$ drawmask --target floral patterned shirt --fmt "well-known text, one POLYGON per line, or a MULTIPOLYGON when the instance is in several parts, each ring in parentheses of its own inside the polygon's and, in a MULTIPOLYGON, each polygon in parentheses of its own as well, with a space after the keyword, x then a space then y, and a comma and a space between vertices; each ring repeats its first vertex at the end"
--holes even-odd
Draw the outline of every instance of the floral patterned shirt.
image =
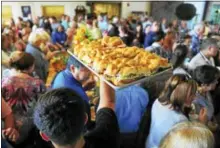
POLYGON ((34 107, 38 98, 38 96, 46 91, 46 88, 42 80, 32 77, 19 77, 14 75, 10 75, 8 76, 3 78, 2 81, 2 96, 5 100, 11 107, 14 115, 15 116, 16 124, 20 133, 20 135, 22 135, 18 141, 18 143, 23 141, 28 135, 28 133, 33 126, 32 116, 34 107))

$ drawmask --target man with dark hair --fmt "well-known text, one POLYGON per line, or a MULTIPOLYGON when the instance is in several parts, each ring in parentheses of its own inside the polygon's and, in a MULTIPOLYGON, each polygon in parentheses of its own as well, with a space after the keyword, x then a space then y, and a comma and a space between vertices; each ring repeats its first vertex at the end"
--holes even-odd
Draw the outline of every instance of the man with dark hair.
POLYGON ((148 47, 144 50, 149 51, 155 53, 165 58, 167 58, 167 53, 165 51, 162 46, 163 46, 163 43, 165 35, 163 31, 158 31, 160 32, 157 32, 153 38, 154 42, 151 46, 148 47))
POLYGON ((218 49, 217 40, 212 38, 209 38, 204 40, 201 46, 201 51, 194 57, 193 57, 188 66, 189 69, 192 70, 193 70, 197 67, 203 65, 208 65, 215 66, 214 60, 213 57, 215 57, 217 55, 218 49))
POLYGON ((91 115, 90 114, 89 99, 86 93, 85 94, 85 90, 82 86, 82 84, 86 82, 89 78, 90 74, 90 71, 79 62, 74 57, 70 56, 67 63, 66 69, 57 74, 52 83, 51 86, 52 89, 60 88, 64 87, 65 88, 69 88, 77 92, 78 95, 84 100, 86 108, 87 113, 89 118, 89 122, 87 123, 90 123, 90 119, 91 115))
POLYGON ((84 88, 83 90, 82 84, 89 79, 90 73, 91 72, 78 61, 74 58, 75 57, 70 56, 67 63, 66 69, 57 74, 57 75, 54 79, 51 85, 52 89, 64 87, 69 88, 76 91, 80 96, 81 98, 87 102, 89 101, 89 100, 86 94, 84 88))
POLYGON ((96 127, 92 130, 88 132, 84 135, 83 132, 84 126, 87 121, 87 114, 86 114, 83 100, 77 92, 67 88, 62 88, 53 90, 46 93, 40 97, 36 106, 34 114, 34 122, 38 128, 43 139, 47 141, 51 141, 55 148, 115 148, 119 148, 119 130, 116 116, 114 112, 115 98, 114 90, 101 80, 100 87, 100 101, 96 116, 96 127))

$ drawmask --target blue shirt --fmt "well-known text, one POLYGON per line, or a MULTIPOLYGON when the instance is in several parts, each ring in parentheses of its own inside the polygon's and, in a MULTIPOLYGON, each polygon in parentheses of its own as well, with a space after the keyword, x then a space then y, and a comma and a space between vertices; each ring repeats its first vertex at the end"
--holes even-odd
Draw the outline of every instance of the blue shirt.
POLYGON ((55 32, 57 28, 58 28, 60 24, 58 23, 53 23, 55 24, 51 24, 52 31, 55 32))
POLYGON ((160 143, 162 139, 169 131, 175 124, 188 120, 184 115, 174 110, 170 109, 170 105, 162 105, 157 99, 154 103, 152 107, 151 119, 151 123, 150 132, 148 138, 146 142, 145 148, 158 148, 160 143))
POLYGON ((36 73, 39 77, 41 79, 45 81, 46 81, 47 77, 48 67, 49 63, 48 62, 44 57, 44 55, 39 48, 36 47, 30 44, 29 43, 26 47, 26 52, 31 54, 35 59, 35 71, 36 73))
POLYGON ((153 44, 154 40, 153 38, 156 36, 156 33, 151 31, 145 36, 144 43, 144 48, 151 46, 153 44))
POLYGON ((56 31, 52 33, 52 40, 53 44, 60 43, 58 44, 64 45, 65 41, 66 43, 67 37, 67 36, 65 32, 60 32, 56 31))
POLYGON ((109 30, 108 29, 108 25, 107 21, 99 21, 98 24, 98 26, 102 32, 109 30))
POLYGON ((64 20, 65 21, 62 21, 61 25, 62 23, 62 25, 65 29, 66 31, 69 27, 69 26, 68 22, 64 20))
POLYGON ((130 87, 129 87, 119 90, 116 91, 116 105, 115 110, 117 118, 119 123, 120 131, 122 133, 127 133, 136 132, 138 131, 140 122, 145 111, 148 103, 149 101, 149 97, 147 92, 142 88, 138 86, 132 86, 130 87))
POLYGON ((196 93, 196 96, 193 102, 193 103, 195 106, 196 113, 199 115, 200 111, 202 108, 206 108, 207 110, 207 114, 208 120, 211 120, 213 116, 214 112, 214 106, 213 106, 211 94, 209 92, 205 94, 207 95, 205 96, 204 96, 198 93, 196 93))
POLYGON ((66 69, 64 70, 57 74, 57 75, 54 79, 51 85, 52 89, 65 87, 68 88, 72 89, 73 90, 84 100, 89 103, 89 99, 84 90, 81 84, 76 80, 68 69, 66 69))
POLYGON ((195 56, 200 50, 200 40, 198 35, 194 32, 193 32, 191 36, 192 39, 190 49, 192 49, 192 55, 195 56))

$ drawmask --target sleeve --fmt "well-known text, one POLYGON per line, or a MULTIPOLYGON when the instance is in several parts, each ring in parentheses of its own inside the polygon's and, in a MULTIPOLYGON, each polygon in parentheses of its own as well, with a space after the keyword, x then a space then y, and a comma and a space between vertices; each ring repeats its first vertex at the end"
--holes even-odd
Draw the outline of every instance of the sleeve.
POLYGON ((52 38, 52 43, 55 44, 57 43, 56 34, 56 32, 53 32, 52 35, 51 40, 52 38))
POLYGON ((144 44, 144 48, 146 48, 152 45, 150 44, 153 42, 150 34, 148 35, 146 35, 144 44))
POLYGON ((193 50, 191 51, 193 56, 195 56, 197 53, 198 51, 197 47, 198 49, 198 44, 196 38, 194 37, 192 37, 192 42, 190 48, 191 49, 193 50))
POLYGON ((1 101, 2 111, 2 118, 4 118, 12 113, 12 111, 10 107, 5 101, 2 97, 1 101))
POLYGON ((192 104, 194 113, 198 115, 199 115, 200 111, 204 106, 205 108, 205 105, 201 102, 200 98, 195 98, 195 99, 192 104))
POLYGON ((68 40, 67 39, 67 35, 68 34, 64 33, 64 41, 68 40))
POLYGON ((109 108, 103 108, 99 110, 96 115, 96 127, 90 132, 85 135, 85 139, 89 139, 95 143, 93 144, 97 146, 95 147, 99 147, 104 144, 105 145, 108 147, 114 148, 118 148, 120 144, 119 143, 120 134, 117 120, 116 116, 113 110, 109 108))

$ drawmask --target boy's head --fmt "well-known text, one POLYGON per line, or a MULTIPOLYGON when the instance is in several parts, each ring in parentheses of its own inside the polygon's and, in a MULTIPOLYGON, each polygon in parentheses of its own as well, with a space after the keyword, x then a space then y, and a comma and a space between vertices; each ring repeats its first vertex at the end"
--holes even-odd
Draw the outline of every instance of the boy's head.
POLYGON ((58 147, 61 146, 74 146, 81 136, 83 132, 84 126, 87 121, 87 117, 85 113, 84 101, 83 100, 77 93, 70 89, 66 88, 58 88, 60 89, 55 89, 47 92, 40 97, 37 103, 34 113, 34 122, 37 127, 40 131, 40 133, 43 139, 47 141, 51 141, 54 145, 58 147))
POLYGON ((157 32, 153 39, 155 43, 156 42, 161 42, 159 43, 163 44, 163 40, 165 36, 164 32, 162 31, 158 31, 160 32, 157 32))

